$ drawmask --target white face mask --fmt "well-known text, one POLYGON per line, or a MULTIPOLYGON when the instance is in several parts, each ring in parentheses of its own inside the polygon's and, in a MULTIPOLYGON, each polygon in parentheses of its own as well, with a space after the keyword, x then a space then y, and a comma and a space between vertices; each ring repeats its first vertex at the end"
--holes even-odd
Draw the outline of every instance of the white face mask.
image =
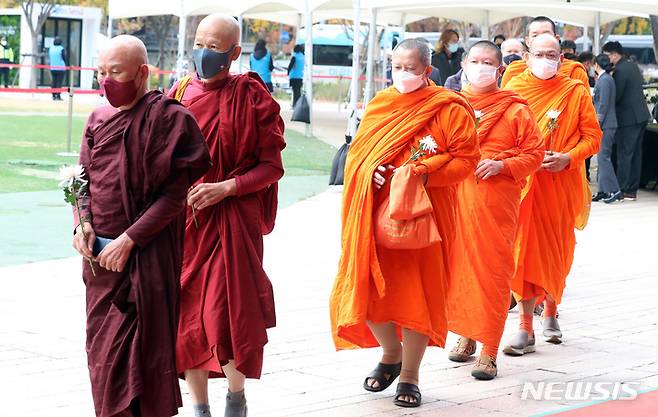
POLYGON ((533 74, 538 78, 545 80, 549 79, 555 76, 557 72, 558 66, 559 61, 554 61, 544 58, 533 58, 531 65, 531 70, 533 74))
POLYGON ((484 88, 496 83, 498 76, 498 69, 490 65, 469 63, 466 67, 466 71, 465 71, 468 81, 474 86, 478 88, 484 88))
POLYGON ((403 94, 412 92, 417 90, 425 84, 424 72, 419 75, 414 74, 406 71, 393 71, 392 74, 393 84, 398 91, 403 94))

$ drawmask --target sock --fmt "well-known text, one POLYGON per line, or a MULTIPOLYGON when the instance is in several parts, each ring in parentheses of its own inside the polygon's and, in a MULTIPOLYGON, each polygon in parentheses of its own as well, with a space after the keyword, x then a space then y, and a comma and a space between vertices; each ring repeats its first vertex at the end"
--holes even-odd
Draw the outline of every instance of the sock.
POLYGON ((210 408, 208 404, 194 404, 193 408, 194 408, 195 417, 211 417, 211 415, 210 408))
POLYGON ((533 333, 533 315, 534 314, 531 313, 527 314, 520 314, 520 330, 525 330, 531 337, 533 333))
POLYGON ((490 357, 495 360, 496 360, 497 356, 498 347, 497 345, 495 346, 484 344, 482 349, 481 351, 481 355, 486 355, 490 357))
POLYGON ((557 306, 555 302, 550 300, 546 299, 544 305, 544 309, 543 316, 546 317, 551 317, 555 318, 557 315, 557 306))

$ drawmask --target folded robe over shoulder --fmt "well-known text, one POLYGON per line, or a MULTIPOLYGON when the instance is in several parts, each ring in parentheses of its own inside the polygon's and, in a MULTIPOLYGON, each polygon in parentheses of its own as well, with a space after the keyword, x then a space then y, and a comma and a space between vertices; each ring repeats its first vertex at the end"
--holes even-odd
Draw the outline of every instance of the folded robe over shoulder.
POLYGON ((339 268, 330 300, 330 312, 334 342, 338 349, 379 346, 366 324, 368 320, 379 323, 391 322, 429 336, 431 344, 443 346, 447 330, 445 303, 448 276, 447 261, 449 247, 454 237, 455 188, 474 168, 479 157, 473 111, 463 97, 440 87, 429 86, 412 93, 402 94, 392 87, 379 93, 369 104, 347 159, 342 217, 342 247, 339 268), (373 186, 373 174, 378 166, 389 164, 399 167, 409 158, 411 146, 417 146, 420 139, 432 135, 438 146, 438 154, 424 160, 414 168, 416 174, 428 173, 427 188, 442 242, 421 250, 388 250, 377 245, 374 238, 373 213, 386 197, 388 188, 376 191, 373 186))
POLYGON ((571 79, 560 73, 550 80, 539 80, 528 70, 510 81, 507 87, 527 100, 538 122, 546 145, 550 150, 569 154, 572 163, 564 170, 555 174, 542 169, 531 175, 524 191, 520 211, 515 246, 516 271, 511 288, 524 299, 541 296, 544 291, 560 303, 566 280, 572 264, 575 246, 575 228, 582 229, 586 226, 590 211, 591 192, 584 173, 584 160, 598 151, 602 135, 588 88, 585 84, 571 79), (553 110, 561 112, 556 122, 558 126, 552 136, 548 128, 549 120, 547 113, 553 110))

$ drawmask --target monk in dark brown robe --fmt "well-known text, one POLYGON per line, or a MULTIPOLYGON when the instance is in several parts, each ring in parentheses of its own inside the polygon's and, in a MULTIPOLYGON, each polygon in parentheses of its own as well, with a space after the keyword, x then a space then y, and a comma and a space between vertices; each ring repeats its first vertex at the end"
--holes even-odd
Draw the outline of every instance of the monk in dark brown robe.
POLYGON ((156 91, 147 92, 148 73, 146 49, 141 41, 131 36, 120 36, 111 40, 99 57, 99 80, 111 105, 97 109, 89 117, 81 145, 80 162, 85 169, 90 191, 82 201, 81 213, 85 222, 84 230, 76 223, 74 246, 82 256, 91 257, 97 237, 113 239, 95 258, 93 274, 89 263, 83 262, 83 277, 86 288, 87 314, 87 353, 95 411, 97 417, 159 417, 175 415, 182 404, 175 364, 175 349, 178 320, 186 197, 189 188, 210 166, 209 153, 202 134, 191 114, 177 102, 156 91))
POLYGON ((277 182, 283 175, 281 152, 284 147, 284 124, 279 114, 280 108, 256 73, 237 75, 229 74, 230 63, 240 57, 239 26, 233 17, 213 13, 198 25, 193 53, 196 70, 195 76, 182 79, 172 90, 171 96, 178 98, 194 115, 205 137, 210 150, 213 166, 194 186, 189 194, 182 277, 181 314, 177 347, 177 367, 187 380, 197 416, 210 416, 207 388, 209 377, 227 377, 229 389, 224 416, 245 416, 247 411, 244 390, 245 378, 260 378, 264 346, 268 340, 266 330, 276 325, 272 286, 263 268, 263 235, 272 231, 277 209, 277 182))

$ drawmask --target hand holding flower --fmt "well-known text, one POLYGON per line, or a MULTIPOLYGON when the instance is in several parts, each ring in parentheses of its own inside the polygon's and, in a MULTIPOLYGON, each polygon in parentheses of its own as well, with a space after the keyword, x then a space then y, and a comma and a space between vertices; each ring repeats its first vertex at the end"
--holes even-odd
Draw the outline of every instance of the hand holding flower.
POLYGON ((92 226, 89 222, 84 222, 84 232, 82 230, 83 226, 77 226, 73 240, 73 247, 78 253, 84 257, 89 258, 93 258, 93 248, 96 238, 96 236, 92 226))
POLYGON ((206 208, 217 204, 227 198, 237 194, 237 184, 235 179, 232 179, 217 183, 205 183, 199 184, 192 189, 188 195, 188 205, 192 206, 195 210, 202 210, 206 208))
POLYGON ((541 168, 548 171, 553 172, 559 172, 565 169, 569 166, 571 162, 571 158, 568 154, 564 153, 553 152, 547 151, 544 158, 541 168))

